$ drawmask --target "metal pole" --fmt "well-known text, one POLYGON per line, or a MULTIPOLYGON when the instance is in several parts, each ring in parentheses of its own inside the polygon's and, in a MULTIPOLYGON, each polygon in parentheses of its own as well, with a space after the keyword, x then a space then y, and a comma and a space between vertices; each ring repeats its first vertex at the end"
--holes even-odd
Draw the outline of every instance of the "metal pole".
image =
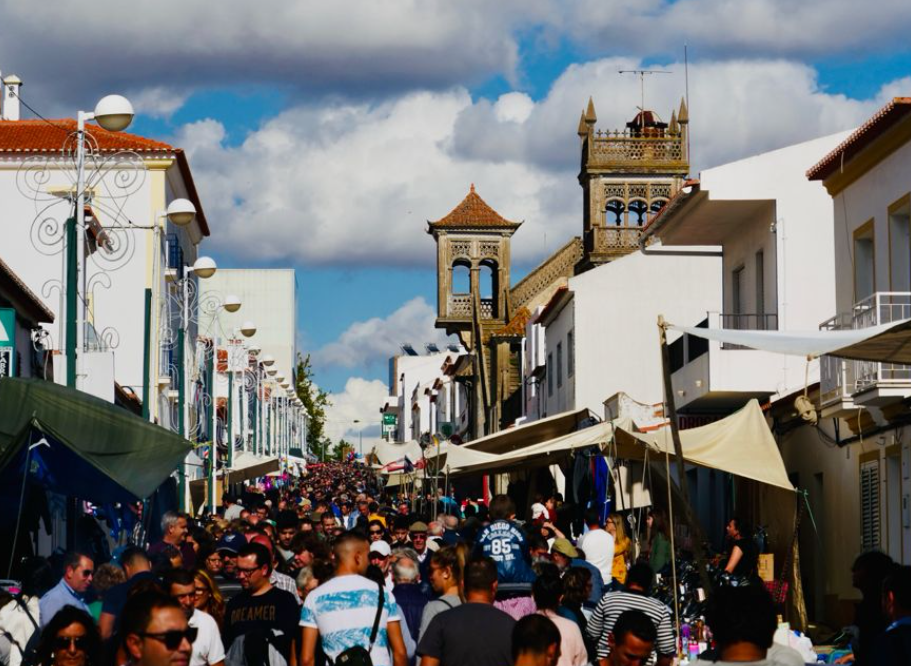
POLYGON ((87 301, 86 286, 87 258, 85 254, 85 130, 86 114, 80 111, 77 115, 77 153, 76 166, 77 170, 76 215, 76 236, 75 250, 76 254, 78 301, 75 312, 76 318, 76 353, 75 382, 77 387, 81 387, 83 383, 83 357, 85 346, 85 328, 87 320, 87 301))
POLYGON ((65 310, 66 314, 65 333, 66 379, 66 385, 71 388, 76 388, 76 360, 77 338, 76 334, 78 317, 77 313, 78 289, 77 285, 78 275, 78 256, 76 236, 76 217, 70 217, 66 222, 66 299, 65 310))
MULTIPOLYGON (((684 512, 693 531, 693 548, 703 587, 707 593, 711 592, 712 586, 706 568, 705 554, 703 550, 701 526, 692 509, 680 435, 670 365, 670 357, 666 334, 667 325, 662 314, 658 318, 659 338, 662 358, 663 378, 669 423, 675 451, 677 466, 678 479, 684 512)), ((668 485, 673 481, 668 476, 668 485)), ((677 556, 672 551, 672 557, 677 556)), ((669 527, 673 531, 673 524, 669 527)))
POLYGON ((206 415, 210 430, 210 446, 208 484, 208 505, 210 513, 215 514, 215 492, 217 461, 217 431, 215 424, 217 416, 215 383, 215 357, 217 353, 213 339, 207 346, 207 375, 206 388, 209 394, 209 402, 206 415))
POLYGON ((231 360, 229 357, 228 378, 227 418, 227 437, 228 441, 227 464, 227 468, 231 469, 233 462, 234 438, 234 420, 233 405, 234 383, 234 374, 230 364, 231 360))
POLYGON ((152 289, 145 289, 144 318, 144 336, 143 359, 142 417, 146 420, 151 420, 151 411, 149 402, 150 398, 151 347, 151 327, 152 305, 152 289))

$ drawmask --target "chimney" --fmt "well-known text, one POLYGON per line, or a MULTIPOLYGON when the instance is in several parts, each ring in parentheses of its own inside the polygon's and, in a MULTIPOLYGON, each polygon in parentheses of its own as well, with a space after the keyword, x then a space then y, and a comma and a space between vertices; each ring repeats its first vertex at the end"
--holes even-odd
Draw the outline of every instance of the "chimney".
POLYGON ((2 79, 2 102, 0 106, 0 119, 16 121, 20 119, 20 107, 19 92, 22 85, 21 79, 14 75, 10 75, 2 79))

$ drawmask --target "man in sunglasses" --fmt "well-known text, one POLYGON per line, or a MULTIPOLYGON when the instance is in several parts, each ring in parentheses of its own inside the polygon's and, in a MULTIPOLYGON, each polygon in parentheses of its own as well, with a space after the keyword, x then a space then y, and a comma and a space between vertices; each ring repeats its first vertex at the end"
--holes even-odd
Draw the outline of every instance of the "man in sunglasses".
POLYGON ((409 529, 412 546, 418 556, 418 562, 422 564, 429 554, 427 541, 429 528, 427 524, 421 521, 412 524, 409 529))
POLYGON ((254 641, 262 647, 271 646, 289 663, 299 633, 298 624, 300 609, 297 599, 289 593, 274 586, 270 581, 272 570, 272 554, 263 544, 253 542, 241 547, 237 558, 236 573, 243 591, 227 603, 224 624, 225 644, 228 648, 228 662, 232 663, 231 652, 239 652, 240 645, 234 649, 234 643, 243 636, 245 647, 254 641))
POLYGON ((157 591, 145 591, 137 594, 130 598, 124 610, 121 627, 122 644, 132 666, 189 666, 193 644, 197 637, 197 629, 189 626, 185 614, 177 601, 157 591))
POLYGON ((64 575, 58 584, 41 597, 39 604, 40 620, 42 627, 47 624, 60 609, 66 606, 73 606, 90 613, 89 608, 83 599, 91 586, 94 574, 94 563, 91 557, 81 552, 74 551, 66 554, 64 561, 64 575))
POLYGON ((179 569, 173 569, 165 574, 163 582, 165 591, 180 604, 188 623, 189 627, 197 630, 197 635, 193 643, 190 661, 190 666, 224 666, 225 654, 218 625, 212 616, 195 608, 196 588, 194 574, 188 571, 179 569))

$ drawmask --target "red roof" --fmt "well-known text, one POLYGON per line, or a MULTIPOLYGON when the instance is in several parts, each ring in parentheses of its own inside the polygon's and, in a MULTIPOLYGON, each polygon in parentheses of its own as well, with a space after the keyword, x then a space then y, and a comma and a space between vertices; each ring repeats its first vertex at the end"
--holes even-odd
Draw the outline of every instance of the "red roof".
POLYGON ((491 227, 518 227, 521 223, 507 220, 495 211, 475 192, 473 183, 468 194, 459 205, 454 208, 447 216, 435 222, 428 222, 432 228, 443 227, 472 227, 476 228, 491 227))
POLYGON ((498 338, 507 337, 524 337, 527 323, 531 318, 531 313, 526 307, 521 306, 510 321, 502 328, 496 331, 493 336, 498 338))
MULTIPOLYGON (((49 122, 37 120, 0 121, 0 152, 53 152, 60 151, 68 135, 76 131, 77 124, 74 119, 50 120, 49 122)), ((175 152, 175 148, 168 144, 132 134, 121 132, 109 132, 95 125, 87 124, 87 131, 96 141, 100 150, 104 152, 115 152, 121 150, 132 150, 144 152, 175 152)))
POLYGON ((824 180, 830 176, 846 162, 852 159, 871 144, 888 130, 911 113, 911 97, 895 97, 819 162, 808 170, 806 174, 809 180, 824 180))
MULTIPOLYGON (((76 131, 77 123, 74 119, 38 120, 0 121, 0 153, 36 153, 61 152, 69 135, 76 131)), ((203 235, 209 236, 210 232, 184 151, 169 144, 133 134, 122 132, 110 132, 89 123, 86 127, 88 133, 95 141, 100 152, 135 151, 141 153, 152 153, 173 154, 176 158, 178 167, 186 185, 189 197, 197 208, 197 220, 203 235)))

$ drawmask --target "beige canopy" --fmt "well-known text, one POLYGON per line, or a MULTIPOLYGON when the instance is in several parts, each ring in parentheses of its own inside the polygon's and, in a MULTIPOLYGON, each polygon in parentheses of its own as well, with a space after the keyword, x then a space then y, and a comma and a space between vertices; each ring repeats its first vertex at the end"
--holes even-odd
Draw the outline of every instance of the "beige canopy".
MULTIPOLYGON (((681 431, 681 444, 685 460, 690 463, 727 472, 739 476, 789 490, 795 490, 789 479, 777 444, 769 428, 758 402, 754 399, 738 411, 719 421, 700 427, 681 431)), ((627 457, 642 453, 641 445, 645 444, 653 453, 662 456, 667 452, 674 458, 674 448, 669 427, 663 427, 655 431, 644 433, 618 428, 617 440, 618 456, 627 457)))
MULTIPOLYGON (((727 472, 774 486, 792 490, 780 453, 757 401, 753 400, 739 411, 715 423, 680 432, 685 461, 690 463, 727 472)), ((650 456, 675 455, 669 426, 645 433, 638 432, 630 419, 616 419, 552 439, 533 444, 499 455, 487 454, 462 447, 448 446, 446 464, 453 474, 485 473, 505 470, 529 464, 548 464, 571 451, 597 445, 603 447, 613 443, 613 453, 621 458, 643 459, 648 449, 650 456)))

